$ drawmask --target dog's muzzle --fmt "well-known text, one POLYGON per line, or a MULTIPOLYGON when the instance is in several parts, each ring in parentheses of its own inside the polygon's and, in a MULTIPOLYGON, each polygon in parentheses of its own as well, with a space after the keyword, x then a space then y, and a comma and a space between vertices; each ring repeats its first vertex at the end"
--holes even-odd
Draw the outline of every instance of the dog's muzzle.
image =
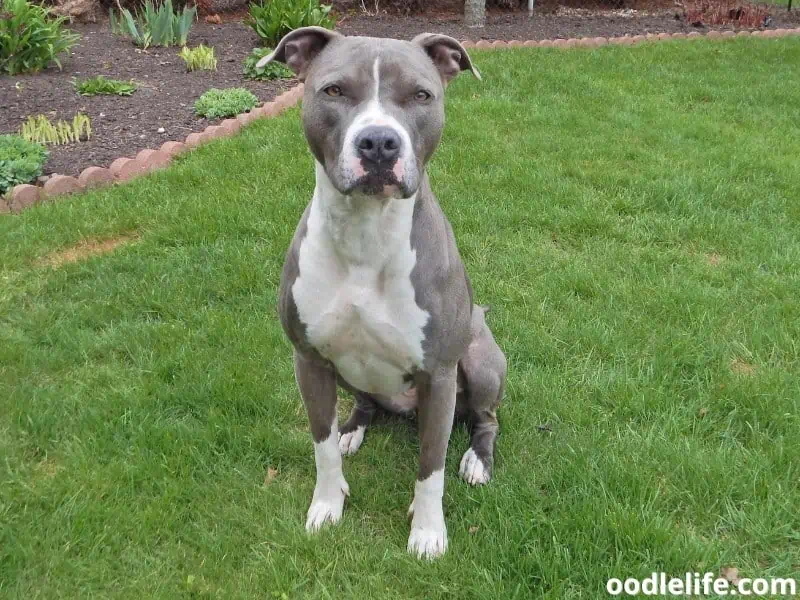
POLYGON ((366 195, 382 197, 407 196, 408 192, 404 181, 405 173, 405 162, 402 157, 403 153, 403 140, 396 130, 390 127, 373 125, 364 128, 354 139, 354 158, 357 163, 355 170, 357 176, 353 186, 353 191, 357 191, 366 195))

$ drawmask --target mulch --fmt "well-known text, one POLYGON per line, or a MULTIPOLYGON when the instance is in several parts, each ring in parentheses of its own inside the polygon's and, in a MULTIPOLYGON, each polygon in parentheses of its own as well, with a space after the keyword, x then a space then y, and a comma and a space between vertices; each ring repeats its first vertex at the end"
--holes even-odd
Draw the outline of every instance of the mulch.
POLYGON ((243 62, 253 48, 258 46, 258 38, 250 28, 239 22, 213 26, 199 21, 193 27, 189 41, 190 48, 201 43, 215 47, 218 62, 217 71, 187 72, 179 55, 180 48, 150 48, 142 52, 128 39, 112 34, 107 23, 70 26, 82 36, 69 57, 62 59, 63 72, 52 66, 40 74, 0 78, 0 133, 15 133, 29 115, 46 114, 51 121, 59 119, 70 120, 79 111, 91 117, 93 135, 88 141, 60 146, 49 146, 50 155, 44 169, 45 173, 76 175, 89 166, 106 166, 121 156, 134 157, 141 149, 156 148, 168 140, 183 141, 189 133, 200 131, 219 120, 198 119, 193 110, 194 101, 209 88, 245 87, 266 103, 294 84, 296 80, 253 81, 242 76, 243 62), (130 97, 102 96, 84 97, 77 94, 72 85, 73 78, 85 79, 99 74, 115 79, 135 81, 140 88, 130 97))
MULTIPOLYGON (((131 157, 144 148, 157 148, 167 140, 182 141, 189 133, 200 131, 216 121, 197 118, 192 105, 202 93, 210 88, 244 87, 250 90, 263 102, 269 101, 297 81, 254 82, 243 78, 243 61, 259 41, 253 31, 242 23, 240 14, 219 25, 196 22, 190 35, 189 45, 207 44, 215 48, 218 60, 218 70, 187 73, 176 48, 150 48, 144 51, 138 49, 126 38, 112 34, 107 22, 70 27, 82 36, 70 55, 62 59, 63 70, 52 67, 39 74, 0 78, 0 133, 13 133, 30 115, 45 114, 52 120, 70 120, 77 111, 86 114, 92 119, 93 136, 89 141, 61 146, 51 146, 44 172, 76 175, 89 166, 107 166, 119 156, 131 157), (99 96, 83 97, 74 92, 72 79, 92 77, 99 74, 110 78, 136 81, 140 88, 130 97, 99 96)), ((676 17, 675 10, 635 11, 630 10, 602 11, 541 7, 530 19, 525 12, 496 12, 489 15, 484 29, 472 29, 464 26, 460 14, 452 13, 408 17, 350 14, 340 18, 338 29, 345 34, 409 39, 422 31, 444 33, 460 39, 512 40, 545 39, 707 31, 704 27, 697 28, 676 17)), ((800 23, 800 10, 789 13, 777 7, 772 10, 772 27, 797 27, 800 23)))
MULTIPOLYGON (((687 33, 694 31, 705 33, 712 29, 721 31, 735 28, 730 26, 694 27, 681 18, 679 9, 640 11, 628 9, 610 10, 591 10, 562 7, 535 9, 533 17, 529 18, 527 12, 496 12, 487 16, 486 26, 479 29, 465 27, 459 14, 427 16, 398 17, 391 15, 366 16, 362 15, 345 16, 337 25, 337 29, 348 35, 367 35, 377 37, 393 37, 407 39, 424 32, 443 33, 461 40, 538 40, 564 38, 605 37, 654 33, 687 33)), ((786 8, 772 7, 770 28, 792 28, 800 25, 800 9, 787 14, 786 8)))

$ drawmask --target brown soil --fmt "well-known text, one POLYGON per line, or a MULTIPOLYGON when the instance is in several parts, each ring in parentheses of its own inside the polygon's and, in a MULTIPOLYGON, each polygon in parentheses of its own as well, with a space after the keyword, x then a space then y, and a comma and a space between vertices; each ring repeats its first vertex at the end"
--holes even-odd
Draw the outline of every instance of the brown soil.
MULTIPOLYGON (((485 27, 477 29, 464 26, 460 14, 416 16, 402 18, 384 14, 376 16, 348 15, 340 19, 337 29, 348 35, 368 35, 382 37, 410 38, 419 33, 428 32, 444 33, 460 40, 539 40, 546 39, 633 35, 651 33, 670 33, 698 31, 703 33, 711 29, 722 30, 736 28, 723 25, 711 27, 694 27, 681 18, 684 9, 640 11, 628 9, 612 10, 593 10, 559 7, 537 9, 531 19, 526 11, 514 12, 497 11, 488 15, 485 27)), ((800 10, 787 13, 785 8, 771 8, 771 28, 800 26, 800 10)))
POLYGON ((247 80, 242 75, 243 62, 252 49, 258 45, 258 39, 251 29, 238 22, 215 25, 197 22, 192 29, 189 41, 190 48, 201 43, 215 47, 218 62, 217 71, 186 72, 183 61, 178 57, 179 48, 151 48, 141 52, 129 39, 111 34, 108 23, 70 26, 82 36, 71 56, 62 59, 63 72, 54 67, 35 75, 0 77, 0 133, 14 133, 30 115, 45 114, 52 120, 71 120, 76 112, 86 113, 92 120, 93 136, 89 141, 62 146, 49 146, 50 156, 45 166, 45 173, 76 175, 87 166, 107 166, 115 159, 122 156, 132 157, 143 148, 157 148, 167 140, 182 140, 191 132, 200 131, 213 122, 194 116, 193 104, 202 93, 211 88, 246 87, 262 101, 268 101, 293 84, 293 80, 262 82, 247 80), (73 78, 83 79, 101 74, 109 78, 135 81, 140 88, 130 97, 103 96, 85 97, 77 95, 72 85, 73 78), (166 133, 157 133, 162 126, 166 133))

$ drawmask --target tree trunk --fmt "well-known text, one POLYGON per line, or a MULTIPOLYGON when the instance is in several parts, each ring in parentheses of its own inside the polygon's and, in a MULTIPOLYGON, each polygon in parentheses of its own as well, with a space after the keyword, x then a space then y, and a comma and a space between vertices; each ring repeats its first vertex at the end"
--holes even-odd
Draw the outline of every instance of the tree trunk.
POLYGON ((485 0, 465 0, 464 16, 465 24, 469 27, 483 27, 485 23, 485 0))

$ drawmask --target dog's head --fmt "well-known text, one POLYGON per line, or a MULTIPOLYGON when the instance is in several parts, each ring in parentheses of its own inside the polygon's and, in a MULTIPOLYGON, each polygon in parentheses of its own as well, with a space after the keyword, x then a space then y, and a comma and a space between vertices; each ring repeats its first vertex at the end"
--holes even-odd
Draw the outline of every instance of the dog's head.
POLYGON ((462 45, 450 36, 423 33, 410 41, 361 37, 348 37, 319 27, 306 27, 294 31, 284 37, 274 51, 258 63, 259 68, 274 60, 285 63, 304 81, 303 118, 305 133, 312 152, 335 188, 342 194, 359 194, 384 198, 409 198, 417 191, 425 165, 438 145, 444 123, 444 90, 448 82, 463 70, 470 70, 476 77, 480 76, 462 45))

